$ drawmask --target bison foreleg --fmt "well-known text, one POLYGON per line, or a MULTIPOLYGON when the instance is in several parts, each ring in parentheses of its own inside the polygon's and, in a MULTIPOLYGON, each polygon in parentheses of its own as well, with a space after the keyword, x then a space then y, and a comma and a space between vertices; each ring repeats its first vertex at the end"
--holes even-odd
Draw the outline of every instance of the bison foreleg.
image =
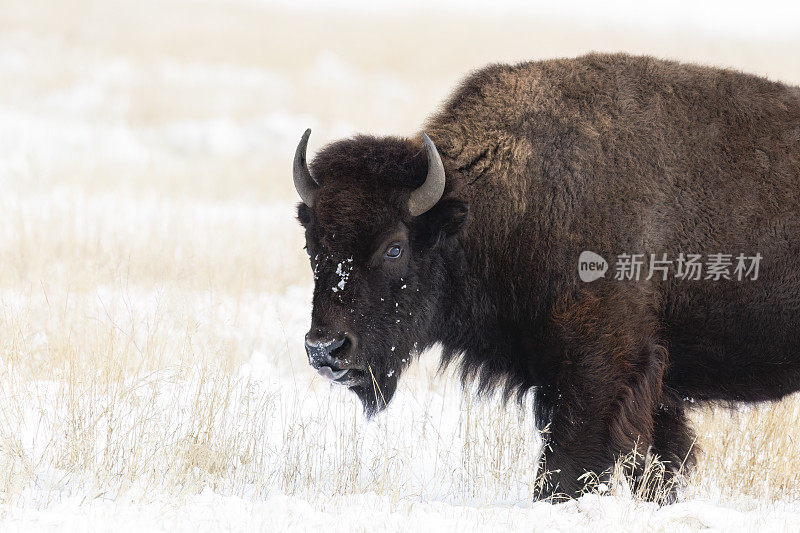
POLYGON ((654 336, 656 322, 648 317, 647 306, 626 299, 624 294, 613 293, 609 296, 587 296, 580 302, 555 315, 555 324, 561 340, 563 363, 556 382, 542 390, 542 396, 552 404, 552 416, 548 429, 547 442, 540 464, 539 497, 563 496, 577 497, 594 483, 607 481, 616 461, 625 460, 635 482, 640 475, 654 441, 656 415, 660 400, 662 379, 667 353, 654 336))

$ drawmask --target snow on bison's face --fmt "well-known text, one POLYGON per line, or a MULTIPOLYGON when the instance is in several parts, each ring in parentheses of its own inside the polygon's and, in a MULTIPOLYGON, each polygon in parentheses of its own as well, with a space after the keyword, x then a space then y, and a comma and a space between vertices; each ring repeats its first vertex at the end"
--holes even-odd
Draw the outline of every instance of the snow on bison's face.
POLYGON ((368 417, 384 408, 393 396, 401 373, 416 352, 427 345, 439 321, 447 275, 448 256, 456 253, 457 245, 455 236, 468 220, 468 204, 445 196, 445 171, 433 142, 423 134, 424 150, 407 139, 359 137, 330 144, 316 156, 309 170, 304 157, 310 129, 304 135, 297 149, 294 165, 294 183, 303 202, 298 207, 298 219, 305 229, 306 246, 315 280, 311 328, 304 339, 310 365, 329 380, 348 387, 358 395, 368 417))

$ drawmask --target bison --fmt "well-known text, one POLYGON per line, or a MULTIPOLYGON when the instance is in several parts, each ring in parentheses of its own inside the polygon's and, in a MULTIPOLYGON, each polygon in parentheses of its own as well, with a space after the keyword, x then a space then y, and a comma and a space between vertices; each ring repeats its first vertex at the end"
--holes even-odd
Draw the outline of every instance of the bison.
MULTIPOLYGON (((315 280, 311 329, 304 340, 311 365, 323 376, 356 392, 369 416, 388 405, 400 376, 416 354, 438 343, 445 364, 458 364, 463 378, 482 391, 501 389, 509 399, 533 389, 536 421, 545 441, 539 472, 551 474, 538 496, 579 496, 590 472, 601 474, 634 449, 665 462, 669 476, 694 464, 694 437, 687 420, 689 403, 775 401, 800 387, 800 88, 736 71, 623 54, 590 54, 583 57, 487 66, 469 75, 424 126, 421 138, 358 136, 326 145, 308 166, 306 152, 310 129, 302 136, 294 160, 294 182, 302 202, 297 207, 315 280), (595 281, 580 279, 581 268, 595 268, 595 281), (648 274, 634 277, 624 266, 634 264, 648 274), (685 275, 691 262, 701 267, 700 274, 685 275), (597 261, 578 264, 584 251, 597 261), (741 258, 750 259, 742 278, 741 258), (602 263, 617 258, 614 270, 602 263)), ((645 459, 639 459, 633 480, 640 476, 645 459)))

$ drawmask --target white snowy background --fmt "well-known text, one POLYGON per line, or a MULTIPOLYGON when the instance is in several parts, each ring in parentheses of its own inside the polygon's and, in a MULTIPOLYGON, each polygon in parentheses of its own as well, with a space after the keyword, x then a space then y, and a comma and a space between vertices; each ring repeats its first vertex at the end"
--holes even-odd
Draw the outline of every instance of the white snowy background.
POLYGON ((312 276, 296 221, 289 163, 301 132, 312 127, 311 153, 330 140, 357 132, 411 134, 465 73, 486 63, 574 55, 593 50, 644 53, 737 68, 800 84, 800 9, 797 3, 677 2, 653 4, 626 2, 385 2, 300 0, 1 1, 0 10, 0 530, 9 531, 394 530, 798 530, 800 403, 796 399, 731 414, 717 408, 697 412, 695 418, 704 454, 679 503, 661 508, 632 499, 623 489, 558 505, 530 501, 539 445, 528 408, 471 399, 448 372, 437 373, 436 353, 425 354, 404 377, 391 408, 372 422, 364 421, 355 397, 326 383, 308 367, 301 341, 309 323, 312 276))

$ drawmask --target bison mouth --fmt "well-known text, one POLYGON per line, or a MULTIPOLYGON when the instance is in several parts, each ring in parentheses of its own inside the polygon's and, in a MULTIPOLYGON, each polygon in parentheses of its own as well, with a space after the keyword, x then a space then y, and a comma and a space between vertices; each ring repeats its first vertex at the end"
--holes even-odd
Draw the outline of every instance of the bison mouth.
POLYGON ((332 381, 336 381, 344 377, 349 371, 345 369, 339 370, 334 370, 328 366, 323 366, 318 369, 318 374, 323 377, 332 381))
POLYGON ((333 383, 345 386, 354 386, 363 382, 364 372, 355 368, 344 368, 340 369, 332 366, 322 366, 317 369, 318 374, 333 383))

